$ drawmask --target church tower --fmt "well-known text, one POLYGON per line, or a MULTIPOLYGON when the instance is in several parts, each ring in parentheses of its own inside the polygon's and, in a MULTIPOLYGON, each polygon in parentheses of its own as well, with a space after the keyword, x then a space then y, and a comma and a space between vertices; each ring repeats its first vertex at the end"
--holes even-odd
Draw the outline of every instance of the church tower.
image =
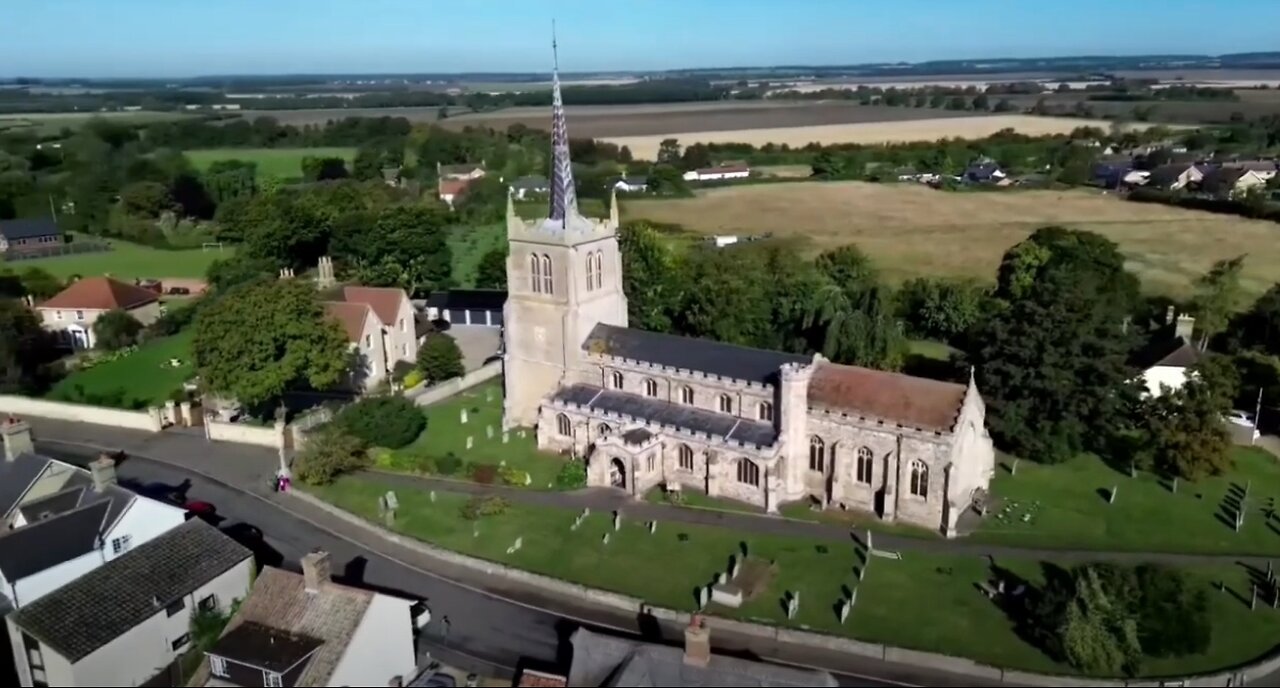
POLYGON ((507 262, 508 296, 504 310, 504 426, 534 426, 542 400, 564 383, 567 372, 575 367, 582 355, 581 345, 597 323, 627 327, 627 305, 622 286, 622 266, 617 237, 618 213, 616 197, 612 199, 610 217, 604 220, 588 219, 579 213, 569 152, 569 142, 558 74, 558 54, 553 72, 552 151, 549 212, 546 218, 526 222, 516 215, 512 198, 508 198, 507 220, 509 255, 507 262))

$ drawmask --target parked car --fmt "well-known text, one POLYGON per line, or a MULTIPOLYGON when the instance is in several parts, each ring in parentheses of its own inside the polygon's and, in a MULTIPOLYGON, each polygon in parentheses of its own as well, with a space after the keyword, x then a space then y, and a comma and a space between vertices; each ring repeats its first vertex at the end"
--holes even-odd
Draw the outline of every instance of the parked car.
POLYGON ((1252 427, 1254 426, 1254 418, 1252 413, 1238 410, 1232 410, 1223 418, 1228 422, 1237 425, 1252 427))

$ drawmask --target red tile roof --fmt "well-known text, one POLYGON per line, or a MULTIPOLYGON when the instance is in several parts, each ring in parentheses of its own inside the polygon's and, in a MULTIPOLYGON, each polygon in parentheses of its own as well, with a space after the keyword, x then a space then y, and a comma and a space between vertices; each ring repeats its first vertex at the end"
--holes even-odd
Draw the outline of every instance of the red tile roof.
POLYGON ((521 674, 517 686, 531 688, 560 688, 568 685, 567 677, 550 674, 530 669, 524 669, 521 674))
POLYGON ((371 316, 372 310, 367 304, 359 303, 335 302, 331 301, 324 304, 328 315, 338 321, 342 326, 350 342, 359 342, 363 333, 366 319, 371 316))
POLYGON ((105 277, 84 277, 38 306, 42 308, 94 310, 132 309, 158 301, 158 295, 153 291, 105 277))
POLYGON ((809 403, 813 406, 863 415, 925 430, 949 432, 954 425, 966 393, 964 385, 857 367, 824 362, 818 365, 809 386, 809 403))
POLYGON ((403 290, 398 288, 387 288, 348 286, 343 288, 343 300, 348 303, 359 303, 369 305, 385 327, 393 327, 398 317, 401 299, 408 297, 403 290))
POLYGON ((438 194, 442 197, 448 195, 457 196, 463 193, 473 180, 469 179, 440 179, 438 186, 438 194))

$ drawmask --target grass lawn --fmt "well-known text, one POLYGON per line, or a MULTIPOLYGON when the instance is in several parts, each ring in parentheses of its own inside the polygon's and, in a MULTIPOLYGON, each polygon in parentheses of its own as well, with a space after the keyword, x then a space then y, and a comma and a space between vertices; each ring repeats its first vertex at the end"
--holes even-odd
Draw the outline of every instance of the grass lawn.
MULTIPOLYGON (((812 630, 912 648, 966 656, 984 662, 1037 671, 1069 671, 1014 634, 1012 621, 973 587, 990 576, 985 560, 973 557, 908 554, 898 561, 876 557, 860 582, 854 570, 863 564, 854 544, 743 533, 721 528, 662 523, 651 536, 645 523, 624 520, 620 531, 613 532, 610 513, 593 513, 577 531, 569 529, 577 513, 565 509, 514 504, 503 514, 472 523, 459 516, 467 497, 437 492, 436 501, 420 491, 397 492, 400 506, 394 528, 401 533, 457 551, 582 584, 629 594, 669 608, 693 610, 696 589, 709 583, 746 541, 751 557, 776 563, 776 573, 763 591, 736 610, 712 606, 711 613, 772 624, 787 623, 781 599, 789 592, 799 593, 802 602, 793 625, 812 630), (859 589, 857 603, 846 624, 840 624, 833 607, 847 590, 859 589), (512 555, 505 552, 518 537, 523 547, 512 555)), ((1270 649, 1280 637, 1280 614, 1251 612, 1234 595, 1215 593, 1210 600, 1216 623, 1213 645, 1207 654, 1151 664, 1151 670, 1163 673, 1192 672, 1250 660, 1270 649)), ((342 477, 335 484, 311 489, 317 496, 368 519, 378 520, 378 500, 386 486, 356 477, 342 477)), ((1197 581, 1204 585, 1226 579, 1234 590, 1244 589, 1247 573, 1236 567, 1196 570, 1197 581)), ((1039 581, 1040 563, 1029 559, 998 562, 1034 584, 1039 581)))
POLYGON ((740 501, 724 498, 712 497, 698 490, 685 489, 680 492, 681 500, 679 505, 666 500, 664 489, 660 486, 647 492, 644 497, 648 503, 737 512, 761 514, 765 511, 740 501))
POLYGON ((472 388, 439 403, 426 408, 427 427, 415 441, 396 453, 403 456, 422 456, 436 458, 452 453, 469 463, 504 464, 509 467, 529 472, 531 479, 530 487, 541 489, 553 488, 555 478, 565 460, 557 456, 541 452, 536 448, 536 439, 532 430, 514 430, 510 432, 508 444, 502 444, 502 388, 500 382, 492 381, 472 388), (468 412, 468 422, 464 426, 460 421, 460 413, 465 408, 468 412), (468 435, 474 438, 472 450, 465 447, 468 435), (494 429, 493 439, 487 437, 486 426, 494 429))
POLYGON ((63 280, 74 275, 91 276, 108 274, 122 280, 150 278, 204 278, 208 266, 220 258, 231 257, 233 248, 166 250, 111 239, 112 251, 80 254, 7 262, 0 260, 0 269, 8 268, 18 273, 30 267, 41 267, 63 280))
POLYGON ((476 226, 456 226, 449 228, 448 243, 452 258, 452 276, 460 288, 474 288, 477 269, 482 258, 493 249, 505 248, 507 241, 505 224, 491 224, 476 226))
POLYGON ((45 396, 50 399, 134 409, 163 404, 183 383, 194 375, 191 351, 192 333, 188 331, 174 336, 152 341, 141 346, 133 353, 116 360, 75 372, 57 383, 45 396), (170 367, 165 363, 175 358, 183 362, 178 368, 170 367))
POLYGON ((315 148, 232 148, 189 150, 184 153, 199 171, 205 171, 214 161, 234 159, 256 163, 258 175, 268 175, 283 179, 299 178, 302 174, 301 162, 304 157, 342 157, 350 165, 354 158, 356 149, 352 147, 319 147, 315 148))
POLYGON ((992 484, 992 492, 1000 501, 972 537, 991 542, 1040 547, 1272 555, 1280 555, 1280 521, 1267 522, 1263 511, 1280 498, 1280 460, 1259 448, 1237 448, 1232 450, 1236 466, 1231 473, 1193 483, 1180 481, 1176 495, 1157 477, 1140 472, 1136 478, 1111 468, 1095 457, 1083 456, 1060 465, 1044 466, 1025 460, 1019 462, 1016 476, 1005 468, 1012 459, 1003 458, 992 484), (1238 533, 1234 531, 1229 490, 1251 484, 1244 525, 1238 533), (1115 502, 1109 505, 1105 495, 1114 487, 1119 487, 1115 502), (1007 505, 1004 519, 996 516, 1007 505))

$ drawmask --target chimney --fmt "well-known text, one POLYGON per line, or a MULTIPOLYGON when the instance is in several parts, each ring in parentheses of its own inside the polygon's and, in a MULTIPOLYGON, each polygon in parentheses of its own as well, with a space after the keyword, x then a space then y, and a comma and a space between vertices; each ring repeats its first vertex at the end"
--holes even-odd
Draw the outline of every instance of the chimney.
POLYGON ((4 456, 6 461, 13 461, 19 454, 35 452, 29 424, 11 415, 0 426, 0 434, 3 438, 4 456))
POLYGON ((683 657, 684 664, 699 667, 706 667, 709 663, 711 657, 710 634, 710 629, 706 626, 704 618, 700 615, 693 615, 685 631, 685 649, 683 657))
POLYGON ((102 454, 95 460, 89 464, 89 468, 93 483, 94 490, 97 492, 103 492, 108 487, 116 484, 116 462, 106 454, 102 454))
POLYGON ((1195 317, 1188 315, 1181 315, 1176 318, 1175 331, 1175 335, 1181 338, 1186 342, 1191 343, 1195 322, 1195 317))
POLYGON ((1164 325, 1170 325, 1175 322, 1176 312, 1176 306, 1171 304, 1167 308, 1164 321, 1164 325))
POLYGON ((328 553, 321 550, 315 550, 303 557, 301 562, 303 571, 306 593, 318 593, 323 586, 331 580, 331 574, 330 557, 328 553))

